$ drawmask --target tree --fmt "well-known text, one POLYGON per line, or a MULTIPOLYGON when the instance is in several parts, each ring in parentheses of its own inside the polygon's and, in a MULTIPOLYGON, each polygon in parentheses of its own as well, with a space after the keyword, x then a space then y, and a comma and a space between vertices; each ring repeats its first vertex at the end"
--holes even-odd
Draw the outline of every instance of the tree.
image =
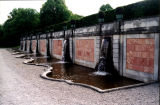
POLYGON ((105 12, 106 11, 112 10, 113 8, 109 5, 111 4, 105 4, 107 5, 103 5, 101 6, 99 11, 105 12))
POLYGON ((65 4, 65 1, 63 0, 46 0, 48 1, 44 4, 43 5, 40 11, 40 22, 42 27, 46 27, 47 26, 56 24, 69 20, 71 15, 71 10, 70 12, 65 4))
POLYGON ((0 25, 0 37, 2 37, 3 29, 2 30, 2 25, 0 25))
POLYGON ((3 28, 1 24, 0 27, 0 41, 3 36, 3 28))
POLYGON ((32 9, 26 9, 20 8, 18 9, 13 9, 9 16, 10 18, 4 23, 3 28, 4 35, 3 36, 3 41, 8 45, 18 45, 19 43, 20 36, 23 34, 34 30, 38 27, 39 23, 39 14, 36 10, 32 9))
POLYGON ((73 12, 70 18, 70 20, 78 20, 84 17, 82 16, 77 14, 73 14, 73 12))

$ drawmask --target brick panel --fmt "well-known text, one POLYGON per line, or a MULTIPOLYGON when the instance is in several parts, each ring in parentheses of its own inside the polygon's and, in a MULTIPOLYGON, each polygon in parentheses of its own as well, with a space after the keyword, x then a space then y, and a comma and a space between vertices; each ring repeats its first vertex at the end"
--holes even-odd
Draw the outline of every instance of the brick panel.
POLYGON ((62 56, 62 52, 63 48, 62 44, 62 40, 54 40, 53 43, 53 54, 59 55, 62 56))
POLYGON ((127 48, 126 52, 127 56, 126 63, 126 68, 132 70, 140 71, 141 72, 154 73, 154 49, 155 51, 154 39, 148 38, 139 38, 141 39, 135 38, 128 38, 126 44, 127 42, 127 48))
POLYGON ((32 51, 36 51, 36 40, 32 40, 32 51))
POLYGON ((40 52, 44 54, 46 53, 46 41, 44 40, 40 40, 40 52))
POLYGON ((92 62, 94 62, 94 39, 79 39, 77 40, 76 41, 76 59, 87 61, 92 62))

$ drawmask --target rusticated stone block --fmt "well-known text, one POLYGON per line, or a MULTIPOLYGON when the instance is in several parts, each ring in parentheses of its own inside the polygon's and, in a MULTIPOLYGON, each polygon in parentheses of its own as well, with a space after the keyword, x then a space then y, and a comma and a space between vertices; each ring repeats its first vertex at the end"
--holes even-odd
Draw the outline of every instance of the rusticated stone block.
POLYGON ((41 54, 45 54, 46 52, 46 40, 40 40, 40 50, 41 54))
POLYGON ((36 40, 32 40, 32 51, 35 52, 36 50, 36 40))
POLYGON ((63 44, 62 40, 53 40, 53 54, 59 55, 62 56, 62 51, 63 47, 62 44, 63 46, 62 42, 63 44))
POLYGON ((127 51, 135 51, 135 45, 133 45, 129 44, 128 46, 127 44, 127 51))
POLYGON ((127 45, 137 44, 138 42, 137 38, 128 38, 127 41, 127 45))
POLYGON ((146 39, 148 38, 128 38, 126 42, 127 43, 126 56, 127 57, 126 64, 126 68, 132 70, 140 71, 141 72, 154 73, 154 56, 155 44, 154 39, 150 38, 146 39))
POLYGON ((77 39, 76 42, 76 59, 87 61, 92 62, 94 62, 94 39, 77 39))

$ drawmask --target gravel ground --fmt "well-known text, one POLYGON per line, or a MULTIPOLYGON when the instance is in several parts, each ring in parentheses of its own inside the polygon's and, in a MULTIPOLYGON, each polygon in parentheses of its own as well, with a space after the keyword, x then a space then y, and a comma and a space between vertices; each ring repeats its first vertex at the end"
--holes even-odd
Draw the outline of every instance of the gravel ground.
POLYGON ((12 54, 5 49, 0 49, 0 105, 159 105, 159 87, 158 83, 154 84, 140 87, 121 90, 107 93, 99 93, 90 89, 79 86, 68 85, 68 84, 61 82, 56 82, 43 79, 38 76, 43 72, 44 68, 42 67, 22 64, 23 60, 24 59, 13 58, 16 56, 12 54))

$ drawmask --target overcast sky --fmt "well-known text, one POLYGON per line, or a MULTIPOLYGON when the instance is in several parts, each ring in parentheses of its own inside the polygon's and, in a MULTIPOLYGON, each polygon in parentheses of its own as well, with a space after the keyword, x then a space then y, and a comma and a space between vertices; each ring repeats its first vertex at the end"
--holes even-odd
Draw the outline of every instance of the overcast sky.
MULTIPOLYGON (((66 2, 66 4, 69 10, 70 10, 74 13, 85 16, 93 14, 98 12, 101 5, 109 3, 107 4, 110 4, 113 8, 117 8, 116 7, 125 5, 133 3, 140 1, 143 1, 141 0, 65 0, 66 2)), ((1 0, 0 3, 0 24, 3 24, 7 19, 10 12, 15 8, 33 8, 37 10, 39 13, 41 6, 42 8, 42 4, 44 4, 47 0, 17 0, 13 1, 15 0, 1 0)))

